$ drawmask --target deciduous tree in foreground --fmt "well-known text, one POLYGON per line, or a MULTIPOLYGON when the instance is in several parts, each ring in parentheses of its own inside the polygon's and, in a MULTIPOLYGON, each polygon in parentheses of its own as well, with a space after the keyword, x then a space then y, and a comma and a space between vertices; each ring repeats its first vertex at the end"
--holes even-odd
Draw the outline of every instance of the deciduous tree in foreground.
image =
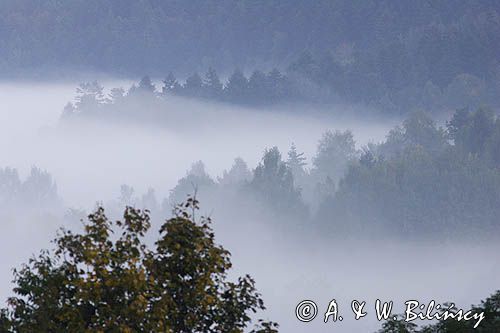
MULTIPOLYGON (((103 209, 99 208, 89 217, 82 234, 66 230, 55 240, 55 250, 43 252, 15 273, 15 296, 9 299, 7 307, 0 312, 0 332, 170 332, 174 333, 191 332, 242 332, 251 322, 250 314, 265 308, 260 295, 256 290, 254 281, 248 274, 234 282, 227 281, 227 271, 231 266, 230 253, 215 242, 209 218, 195 219, 194 214, 198 208, 198 201, 194 198, 189 198, 186 203, 177 207, 173 218, 166 221, 160 228, 159 238, 151 250, 145 243, 143 238, 150 227, 149 212, 126 207, 122 221, 112 222, 106 216, 103 209)), ((277 332, 277 323, 259 321, 252 332, 277 332)))

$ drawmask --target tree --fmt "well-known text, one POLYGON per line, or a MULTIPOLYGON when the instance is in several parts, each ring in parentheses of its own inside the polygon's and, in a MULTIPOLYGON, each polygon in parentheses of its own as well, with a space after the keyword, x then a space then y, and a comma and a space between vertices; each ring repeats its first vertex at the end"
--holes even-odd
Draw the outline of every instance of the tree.
POLYGON ((94 110, 98 107, 105 102, 105 97, 103 91, 104 88, 96 81, 92 81, 94 82, 81 83, 76 90, 77 93, 75 107, 79 110, 94 110))
POLYGON ((397 155, 402 153, 407 149, 413 149, 419 146, 434 155, 442 152, 448 145, 445 131, 441 128, 437 128, 435 121, 423 112, 414 112, 405 119, 402 127, 397 127, 390 132, 385 143, 380 147, 381 153, 387 156, 397 155))
POLYGON ((306 164, 307 166, 306 159, 303 152, 299 153, 297 151, 296 147, 294 143, 293 142, 288 153, 287 165, 290 169, 295 178, 304 176, 305 172, 304 167, 306 164))
POLYGON ((20 195, 19 201, 24 203, 32 207, 47 207, 57 204, 59 200, 57 192, 57 186, 52 177, 49 173, 36 167, 32 167, 29 175, 23 183, 20 190, 20 195))
POLYGON ((133 85, 130 89, 129 91, 129 95, 133 95, 132 96, 137 94, 142 95, 151 95, 155 93, 156 89, 150 77, 146 75, 142 78, 141 79, 137 85, 133 85))
POLYGON ((240 70, 235 70, 229 79, 226 86, 224 91, 226 96, 230 101, 237 102, 246 102, 248 95, 248 80, 240 70))
POLYGON ((282 75, 280 71, 275 68, 267 74, 267 78, 269 91, 271 98, 270 102, 276 102, 284 99, 289 91, 289 87, 287 85, 286 77, 282 75))
POLYGON ((23 180, 19 177, 18 170, 9 168, 0 169, 0 208, 4 214, 10 215, 11 214, 18 215, 20 207, 23 213, 57 213, 61 207, 61 201, 57 190, 57 186, 52 177, 49 173, 36 167, 32 167, 28 176, 23 180))
POLYGON ((467 153, 478 154, 479 156, 483 156, 487 153, 488 145, 495 132, 495 126, 496 118, 494 112, 488 109, 481 108, 474 112, 471 112, 466 109, 458 110, 447 124, 448 135, 454 141, 455 145, 467 153))
POLYGON ((192 74, 194 75, 189 76, 186 80, 185 84, 183 86, 183 91, 185 95, 192 97, 200 97, 202 92, 202 80, 199 74, 197 73, 192 74))
POLYGON ((249 185, 252 190, 257 194, 260 200, 265 203, 270 205, 273 209, 280 213, 284 213, 299 216, 307 215, 306 208, 301 199, 301 191, 295 187, 294 180, 291 170, 283 160, 277 147, 265 150, 262 160, 255 169, 253 178, 249 185))
POLYGON ((403 317, 399 316, 394 317, 396 318, 391 318, 382 324, 382 328, 376 333, 415 333, 417 332, 416 327, 417 329, 417 325, 413 323, 409 322, 405 322, 403 317))
POLYGON ((68 102, 63 109, 63 111, 61 117, 61 118, 66 119, 70 117, 74 116, 76 110, 74 104, 70 102, 68 102))
POLYGON ((139 90, 149 93, 154 93, 156 88, 155 87, 150 77, 146 75, 140 81, 138 85, 139 90))
POLYGON ((119 200, 119 204, 123 206, 132 206, 135 200, 133 196, 135 191, 134 192, 134 188, 128 185, 124 184, 122 184, 120 188, 120 195, 118 199, 119 200))
POLYGON ((251 102, 253 103, 260 104, 269 100, 270 95, 270 91, 268 81, 266 74, 261 71, 257 70, 252 73, 249 79, 248 86, 248 90, 249 90, 248 94, 251 102))
POLYGON ((326 131, 323 135, 319 142, 316 155, 313 160, 313 165, 314 167, 312 171, 318 181, 322 182, 329 176, 335 183, 342 176, 347 169, 349 162, 355 159, 357 154, 354 138, 352 132, 348 131, 341 132, 339 131, 326 131))
POLYGON ((12 205, 12 201, 16 200, 16 196, 20 195, 22 184, 17 169, 13 169, 8 167, 6 168, 0 168, 0 207, 7 207, 12 205))
POLYGON ((140 202, 141 202, 141 207, 145 209, 148 209, 149 211, 154 213, 158 211, 158 202, 156 196, 155 190, 152 188, 148 188, 147 192, 146 193, 142 195, 140 202))
MULTIPOLYGON (((227 281, 227 272, 231 268, 230 253, 221 246, 216 244, 210 218, 195 219, 194 215, 199 202, 194 198, 189 198, 185 204, 177 206, 172 217, 161 226, 158 239, 152 250, 144 242, 144 238, 151 226, 148 212, 126 207, 122 221, 113 222, 108 219, 102 207, 89 216, 83 232, 78 234, 64 229, 55 242, 55 250, 45 251, 15 272, 15 296, 8 298, 8 307, 0 311, 0 329, 4 332, 180 332, 242 332, 251 321, 249 314, 265 308, 261 295, 256 291, 254 279, 247 275, 234 282, 227 281)), ((256 332, 275 332, 276 324, 261 322, 256 332)))
POLYGON ((123 88, 119 87, 117 88, 115 88, 111 89, 109 96, 110 101, 114 104, 118 104, 124 100, 125 96, 125 91, 123 88))
POLYGON ((206 95, 206 97, 214 99, 217 99, 221 97, 223 86, 215 70, 211 67, 210 67, 207 72, 204 79, 203 84, 204 91, 206 95))
POLYGON ((445 133, 442 128, 437 128, 435 121, 423 112, 413 112, 403 123, 403 128, 404 126, 406 144, 416 146, 414 145, 419 145, 423 147, 429 152, 434 153, 442 151, 446 144, 446 140, 445 133))
POLYGON ((292 62, 288 67, 288 71, 299 74, 303 76, 315 78, 320 76, 320 70, 317 63, 311 54, 311 53, 306 51, 300 54, 296 61, 292 62))
MULTIPOLYGON (((500 136, 484 136, 495 123, 483 114, 475 122, 473 114, 467 115, 460 110, 448 125, 449 138, 462 138, 453 146, 446 142, 442 129, 436 127, 433 122, 421 115, 413 115, 400 127, 392 131, 383 144, 367 146, 359 159, 354 159, 349 165, 336 187, 335 193, 326 197, 319 208, 317 221, 321 221, 330 216, 335 216, 338 223, 325 225, 339 233, 339 227, 349 227, 348 232, 360 232, 370 226, 376 226, 376 230, 412 237, 433 237, 442 236, 487 234, 498 230, 498 214, 500 214, 500 175, 495 157, 500 155, 494 151, 495 144, 500 136), (483 143, 482 153, 468 150, 468 143, 483 143), (478 131, 469 131, 475 127, 478 131)), ((333 171, 334 159, 327 156, 337 156, 337 150, 324 149, 322 146, 318 151, 318 156, 323 155, 322 160, 315 159, 317 170, 333 171)))
POLYGON ((202 161, 198 161, 193 163, 190 170, 186 174, 183 178, 179 179, 177 185, 171 190, 168 204, 172 205, 174 203, 183 201, 186 197, 188 195, 194 191, 199 191, 200 194, 203 195, 215 185, 214 181, 206 171, 204 163, 202 161))
POLYGON ((165 94, 174 94, 178 93, 181 87, 177 80, 172 72, 169 72, 167 76, 163 82, 164 86, 162 88, 162 93, 165 94))
POLYGON ((305 166, 307 165, 306 160, 307 160, 303 152, 300 153, 298 152, 294 143, 293 142, 288 153, 288 158, 286 164, 290 170, 293 176, 296 186, 302 190, 302 194, 305 199, 309 199, 308 195, 311 191, 307 177, 309 175, 307 171, 306 173, 305 166))
POLYGON ((251 180, 252 174, 248 167, 246 163, 242 158, 238 157, 239 158, 235 158, 233 165, 229 171, 224 170, 222 176, 218 180, 219 184, 231 186, 244 184, 251 180))

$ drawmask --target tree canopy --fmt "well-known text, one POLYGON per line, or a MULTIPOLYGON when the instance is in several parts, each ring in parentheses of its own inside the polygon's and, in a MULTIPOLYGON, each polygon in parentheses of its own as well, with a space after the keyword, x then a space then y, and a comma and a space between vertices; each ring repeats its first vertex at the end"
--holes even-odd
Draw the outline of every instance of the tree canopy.
MULTIPOLYGON (((192 197, 183 204, 176 207, 173 217, 165 221, 159 231, 159 237, 152 248, 143 240, 150 227, 149 213, 129 207, 125 209, 122 221, 110 222, 101 206, 89 215, 82 234, 64 230, 54 241, 55 249, 41 253, 15 272, 15 296, 8 299, 8 307, 1 310, 0 331, 5 332, 176 332, 242 332, 251 322, 250 315, 258 310, 265 309, 263 301, 255 286, 255 281, 248 275, 241 277, 235 282, 228 281, 227 272, 231 268, 230 253, 221 246, 216 244, 210 218, 201 217, 197 220, 194 215, 198 209, 198 201, 192 197)), ((277 323, 259 321, 253 332, 277 332, 277 323)))

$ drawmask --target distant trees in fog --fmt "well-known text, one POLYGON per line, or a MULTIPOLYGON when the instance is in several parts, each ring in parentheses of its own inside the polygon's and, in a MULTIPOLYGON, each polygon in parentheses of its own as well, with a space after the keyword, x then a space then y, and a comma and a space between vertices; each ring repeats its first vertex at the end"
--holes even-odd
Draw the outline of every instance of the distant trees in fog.
POLYGON ((254 170, 252 179, 248 185, 248 190, 255 195, 256 200, 271 206, 275 210, 284 214, 294 216, 297 218, 307 218, 307 209, 301 198, 301 191, 295 183, 292 171, 290 167, 286 162, 282 160, 282 156, 277 147, 273 147, 265 151, 261 161, 254 170))
MULTIPOLYGON (((197 188, 210 207, 229 199, 250 203, 247 208, 250 215, 258 206, 272 215, 311 224, 327 233, 364 231, 368 226, 381 232, 392 232, 418 237, 422 232, 439 236, 445 233, 486 233, 499 228, 500 202, 500 121, 493 111, 485 108, 474 110, 458 109, 444 127, 438 126, 433 119, 423 112, 411 113, 402 124, 389 131, 384 142, 356 147, 353 135, 350 131, 327 131, 320 138, 316 152, 307 165, 303 154, 293 144, 286 159, 276 147, 265 151, 260 163, 252 171, 241 158, 236 160, 234 166, 217 179, 212 178, 205 170, 202 162, 197 162, 172 191, 169 197, 155 203, 159 211, 165 212, 171 203, 180 201, 197 188)), ((98 88, 86 85, 80 90, 91 97, 79 98, 80 103, 106 105, 98 88)), ((145 86, 148 95, 153 93, 147 79, 135 89, 145 86)), ((154 193, 148 193, 149 203, 153 202, 154 193)), ((174 81, 169 81, 172 87, 181 87, 174 81)), ((241 83, 240 74, 234 80, 241 83)))
POLYGON ((49 173, 38 168, 33 167, 28 175, 25 179, 20 178, 17 169, 7 168, 0 168, 0 207, 3 214, 16 214, 20 212, 24 213, 35 212, 53 212, 61 207, 61 201, 57 192, 57 186, 49 173))
POLYGON ((361 230, 367 225, 378 226, 390 230, 417 236, 424 231, 439 236, 445 231, 468 234, 473 230, 478 233, 494 229, 498 230, 500 211, 500 120, 490 111, 481 109, 474 112, 458 110, 444 129, 439 127, 423 113, 413 114, 399 127, 390 132, 385 142, 365 150, 359 160, 351 164, 339 183, 336 192, 322 203, 318 213, 320 220, 330 216, 336 220, 335 226, 355 230, 361 230), (343 221, 351 221, 346 226, 343 221))
MULTIPOLYGON (((500 120, 491 111, 480 109, 474 112, 459 109, 447 123, 445 128, 440 127, 428 116, 421 112, 412 114, 399 126, 390 131, 385 141, 357 148, 352 133, 348 131, 326 131, 318 142, 317 151, 309 163, 293 143, 285 159, 276 147, 265 150, 261 162, 251 171, 241 158, 235 160, 234 165, 219 178, 214 179, 206 172, 202 161, 197 162, 178 183, 167 198, 153 205, 163 212, 168 211, 173 203, 183 199, 196 189, 201 197, 211 206, 224 210, 232 200, 248 208, 245 214, 252 214, 256 207, 261 207, 270 214, 300 225, 308 225, 329 235, 345 232, 353 233, 376 230, 382 233, 396 233, 414 237, 424 234, 440 237, 446 234, 466 234, 499 230, 500 201, 500 120)), ((137 197, 135 203, 147 207, 144 200, 137 197)))

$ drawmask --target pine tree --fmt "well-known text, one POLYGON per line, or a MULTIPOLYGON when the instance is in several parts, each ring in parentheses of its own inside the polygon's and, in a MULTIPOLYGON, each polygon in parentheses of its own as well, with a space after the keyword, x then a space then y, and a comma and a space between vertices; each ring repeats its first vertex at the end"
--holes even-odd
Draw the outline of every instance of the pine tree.
POLYGON ((163 81, 164 86, 162 88, 162 93, 165 94, 175 94, 179 93, 181 87, 177 80, 172 72, 169 72, 167 76, 163 81))
POLYGON ((192 74, 194 75, 189 76, 186 80, 185 84, 183 86, 183 92, 186 96, 195 97, 201 97, 202 93, 202 89, 203 83, 201 78, 199 74, 197 73, 192 74))
POLYGON ((76 99, 75 108, 79 110, 93 111, 99 107, 100 105, 105 103, 104 88, 96 81, 92 81, 94 82, 82 83, 80 84, 76 91, 77 93, 76 99))
POLYGON ((125 95, 125 91, 123 88, 119 87, 120 88, 115 88, 111 89, 109 96, 109 100, 114 104, 120 103, 124 99, 125 95))
POLYGON ((303 152, 299 153, 297 151, 296 147, 294 143, 292 143, 291 147, 288 153, 287 165, 290 169, 295 179, 300 179, 304 177, 305 173, 304 167, 306 166, 306 159, 303 152))
POLYGON ((204 79, 203 84, 204 91, 206 95, 206 97, 214 99, 217 99, 221 97, 223 86, 215 70, 211 67, 210 67, 207 72, 204 79))
POLYGON ((248 98, 248 80, 240 70, 235 70, 230 77, 224 90, 226 98, 231 101, 241 103, 247 102, 248 98))
POLYGON ((138 90, 142 91, 140 92, 154 93, 156 89, 150 77, 146 75, 140 81, 138 85, 138 90))

